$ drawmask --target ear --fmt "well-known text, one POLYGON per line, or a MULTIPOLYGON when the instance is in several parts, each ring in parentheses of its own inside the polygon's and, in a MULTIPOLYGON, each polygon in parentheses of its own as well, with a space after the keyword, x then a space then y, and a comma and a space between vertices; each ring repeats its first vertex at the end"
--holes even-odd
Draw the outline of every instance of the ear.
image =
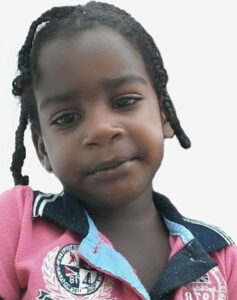
POLYGON ((163 111, 161 111, 161 118, 163 130, 164 138, 172 138, 174 135, 174 131, 169 122, 168 122, 166 117, 163 111))
POLYGON ((34 131, 32 131, 32 139, 34 146, 36 150, 37 155, 41 163, 48 172, 52 172, 52 167, 47 153, 42 135, 38 132, 34 131))

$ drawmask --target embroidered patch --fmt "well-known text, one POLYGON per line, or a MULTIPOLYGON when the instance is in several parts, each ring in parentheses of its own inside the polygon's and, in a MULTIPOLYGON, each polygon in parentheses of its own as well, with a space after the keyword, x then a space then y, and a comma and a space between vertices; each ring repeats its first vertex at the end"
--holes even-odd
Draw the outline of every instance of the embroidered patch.
POLYGON ((210 270, 207 274, 201 277, 197 280, 183 287, 183 299, 186 300, 226 300, 228 299, 227 292, 227 288, 226 283, 218 267, 214 267, 214 268, 210 270))
POLYGON ((98 289, 102 283, 104 278, 103 274, 95 270, 89 266, 79 258, 78 254, 78 245, 68 245, 60 250, 56 258, 56 273, 59 281, 64 288, 71 293, 77 295, 86 295, 94 293, 98 289))
POLYGON ((111 299, 111 296, 113 288, 114 280, 104 275, 91 267, 78 257, 78 245, 71 244, 65 246, 61 249, 57 247, 49 251, 43 262, 42 269, 42 273, 47 291, 43 290, 39 290, 38 293, 37 300, 41 299, 50 300, 71 300, 82 299, 86 300, 99 299, 111 299))

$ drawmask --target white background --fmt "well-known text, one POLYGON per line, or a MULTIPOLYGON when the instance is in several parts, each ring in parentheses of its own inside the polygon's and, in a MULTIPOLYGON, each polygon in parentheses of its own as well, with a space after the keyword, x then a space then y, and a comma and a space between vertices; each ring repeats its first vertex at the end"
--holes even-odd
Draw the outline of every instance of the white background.
MULTIPOLYGON (((201 0, 197 1, 187 0, 172 0, 137 1, 116 0, 108 1, 128 11, 145 27, 155 40, 162 54, 169 76, 168 90, 175 105, 181 124, 191 139, 193 148, 186 150, 181 148, 176 138, 166 141, 166 148, 164 161, 154 180, 154 189, 170 197, 179 209, 185 216, 201 220, 216 225, 221 228, 237 242, 236 189, 237 151, 237 120, 236 115, 237 87, 236 83, 237 73, 237 10, 235 6, 235 1, 201 0)), ((1 45, 0 50, 0 99, 1 103, 0 114, 0 192, 13 187, 13 182, 9 170, 14 144, 14 132, 18 122, 18 110, 17 101, 11 94, 11 83, 16 71, 16 65, 17 53, 23 43, 31 23, 35 19, 44 11, 54 6, 65 5, 83 4, 87 1, 30 1, 22 0, 20 1, 4 1, 0 22, 1 45)), ((47 192, 57 192, 61 190, 61 186, 52 175, 47 174, 37 160, 28 131, 26 135, 27 157, 22 173, 30 176, 31 187, 47 192)))

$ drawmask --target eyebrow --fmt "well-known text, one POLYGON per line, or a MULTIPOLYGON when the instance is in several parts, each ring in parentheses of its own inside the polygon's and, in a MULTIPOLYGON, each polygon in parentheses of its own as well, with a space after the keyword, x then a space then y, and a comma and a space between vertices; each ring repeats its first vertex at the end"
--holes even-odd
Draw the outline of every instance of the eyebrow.
MULTIPOLYGON (((125 75, 116 77, 105 78, 101 80, 101 85, 107 89, 117 88, 122 85, 126 83, 134 82, 138 82, 144 84, 144 85, 148 85, 148 83, 142 76, 134 74, 127 74, 129 75, 125 75)), ((53 104, 72 100, 74 98, 79 96, 80 94, 80 90, 78 89, 72 89, 59 94, 55 94, 55 95, 44 98, 40 104, 39 109, 42 110, 49 106, 53 104)))
POLYGON ((135 82, 139 82, 145 85, 149 84, 147 82, 142 76, 134 74, 129 74, 127 75, 120 76, 118 77, 106 78, 102 80, 102 85, 106 87, 107 88, 111 88, 118 87, 126 83, 135 82))
POLYGON ((77 89, 73 89, 60 93, 61 94, 56 94, 52 96, 47 97, 43 99, 39 106, 39 110, 42 110, 51 105, 61 103, 72 100, 72 99, 80 94, 79 90, 77 89))

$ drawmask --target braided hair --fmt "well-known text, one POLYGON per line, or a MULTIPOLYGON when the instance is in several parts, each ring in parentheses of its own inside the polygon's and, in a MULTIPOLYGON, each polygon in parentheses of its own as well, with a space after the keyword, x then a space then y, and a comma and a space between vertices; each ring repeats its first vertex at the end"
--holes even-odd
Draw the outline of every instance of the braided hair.
POLYGON ((37 60, 39 52, 45 43, 54 39, 60 36, 68 36, 84 30, 102 26, 109 27, 123 36, 140 52, 145 63, 150 78, 159 100, 159 104, 179 141, 183 148, 189 148, 191 145, 190 141, 183 130, 177 117, 175 108, 168 94, 166 86, 168 81, 167 73, 164 67, 161 55, 151 36, 145 30, 133 17, 126 12, 110 4, 92 1, 84 5, 55 7, 45 12, 31 24, 29 31, 24 44, 19 52, 18 61, 18 68, 19 74, 13 81, 13 95, 20 97, 21 107, 19 125, 16 131, 15 144, 15 149, 10 170, 12 171, 15 184, 28 185, 29 180, 27 176, 22 176, 21 171, 25 157, 24 132, 29 122, 31 125, 31 129, 40 131, 40 128, 36 104, 33 91, 33 84, 37 79, 37 60))

